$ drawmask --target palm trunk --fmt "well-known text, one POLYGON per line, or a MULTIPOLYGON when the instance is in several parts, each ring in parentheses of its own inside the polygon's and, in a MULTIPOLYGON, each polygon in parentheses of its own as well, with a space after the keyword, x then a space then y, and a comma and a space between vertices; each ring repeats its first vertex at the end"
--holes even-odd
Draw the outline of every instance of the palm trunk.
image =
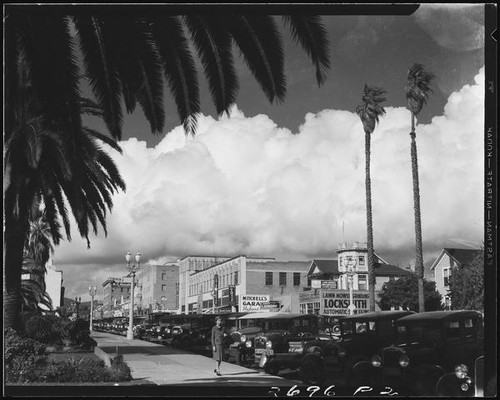
POLYGON ((419 312, 424 312, 425 310, 423 275, 424 277, 423 258, 422 233, 421 224, 420 201, 419 186, 418 163, 416 140, 415 125, 415 116, 412 112, 411 129, 411 156, 412 168, 413 186, 414 204, 415 226, 415 236, 416 242, 415 246, 416 254, 415 270, 418 278, 418 298, 419 312))
POLYGON ((4 283, 3 287, 4 315, 4 328, 10 327, 17 330, 21 329, 21 295, 20 297, 22 268, 23 253, 27 223, 21 222, 24 218, 15 220, 7 211, 6 216, 4 243, 4 283))
POLYGON ((375 311, 375 287, 376 279, 375 281, 374 262, 373 237, 372 216, 371 191, 370 165, 371 145, 371 132, 365 132, 365 178, 366 200, 367 224, 367 236, 368 278, 369 300, 369 311, 375 311))

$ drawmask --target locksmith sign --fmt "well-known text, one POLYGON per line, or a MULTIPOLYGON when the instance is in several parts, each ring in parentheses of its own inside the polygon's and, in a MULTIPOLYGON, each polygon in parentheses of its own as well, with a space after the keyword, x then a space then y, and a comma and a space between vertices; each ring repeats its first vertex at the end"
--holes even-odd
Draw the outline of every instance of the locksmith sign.
MULTIPOLYGON (((303 305, 300 309, 317 309, 319 304, 319 313, 322 315, 350 315, 349 307, 353 308, 350 303, 350 295, 349 291, 343 290, 329 290, 319 289, 314 294, 310 292, 303 293, 299 293, 299 303, 303 305)), ((369 299, 368 291, 353 291, 353 299, 354 313, 356 314, 365 313, 369 311, 368 297, 369 299)))
POLYGON ((270 295, 241 295, 240 298, 239 312, 263 312, 270 311, 270 295))
MULTIPOLYGON (((349 291, 335 291, 323 290, 320 292, 321 300, 320 313, 327 315, 349 315, 350 313, 349 309, 350 305, 350 295, 349 291)), ((369 306, 368 302, 369 296, 367 291, 353 291, 353 301, 355 308, 355 313, 357 314, 364 313, 369 311, 369 306)))

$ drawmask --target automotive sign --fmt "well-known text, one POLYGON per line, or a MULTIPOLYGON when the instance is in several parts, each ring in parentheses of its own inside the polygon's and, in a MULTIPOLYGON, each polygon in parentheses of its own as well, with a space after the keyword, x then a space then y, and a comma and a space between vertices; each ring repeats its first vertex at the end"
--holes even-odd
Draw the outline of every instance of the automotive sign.
POLYGON ((262 312, 269 311, 270 295, 240 295, 240 303, 239 312, 262 312))

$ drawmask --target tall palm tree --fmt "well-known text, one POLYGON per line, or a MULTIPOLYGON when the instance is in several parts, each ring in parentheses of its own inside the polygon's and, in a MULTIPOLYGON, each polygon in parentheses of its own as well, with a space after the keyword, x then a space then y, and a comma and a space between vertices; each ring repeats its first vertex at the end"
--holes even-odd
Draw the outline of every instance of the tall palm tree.
MULTIPOLYGON (((197 52, 218 114, 227 112, 235 102, 238 90, 238 80, 234 66, 233 45, 237 48, 258 83, 270 102, 284 100, 286 90, 283 43, 280 31, 273 16, 228 12, 200 14, 175 15, 163 8, 150 8, 128 6, 108 8, 87 6, 71 7, 19 7, 14 4, 6 7, 5 25, 6 91, 7 114, 5 119, 7 135, 11 130, 14 119, 10 105, 19 85, 18 72, 12 64, 19 52, 24 52, 27 65, 31 69, 33 84, 39 95, 44 114, 60 120, 67 134, 77 133, 81 127, 79 84, 83 75, 87 78, 94 96, 103 113, 104 120, 111 135, 120 140, 123 113, 122 100, 129 114, 139 103, 154 133, 162 132, 165 119, 163 100, 165 83, 174 98, 178 114, 187 132, 195 133, 197 115, 200 113, 199 82, 193 50, 197 52), (85 73, 80 73, 80 61, 85 73)), ((329 64, 327 33, 317 15, 287 15, 282 17, 295 41, 303 47, 315 66, 318 85, 324 82, 329 64)))
POLYGON ((375 285, 376 281, 374 267, 375 262, 374 257, 373 227, 372 218, 371 180, 370 166, 371 148, 371 136, 381 115, 385 114, 385 110, 380 104, 386 100, 385 96, 386 92, 383 88, 371 87, 365 84, 362 100, 362 104, 355 109, 362 122, 365 134, 365 184, 366 202, 367 224, 367 247, 368 269, 369 307, 370 311, 375 311, 375 285))
POLYGON ((416 245, 415 243, 416 257, 415 268, 418 279, 419 312, 425 311, 424 292, 424 275, 423 254, 422 237, 421 218, 420 201, 419 184, 418 163, 415 126, 416 128, 416 117, 422 109, 432 91, 430 86, 432 81, 435 76, 430 72, 426 71, 424 65, 415 62, 408 70, 406 91, 407 107, 411 113, 411 130, 410 134, 411 140, 411 161, 412 167, 413 189, 416 245))
MULTIPOLYGON (((5 142, 4 153, 4 194, 5 224, 4 247, 4 322, 7 327, 18 328, 20 323, 21 297, 21 279, 24 251, 30 228, 29 224, 40 204, 43 203, 47 222, 53 243, 57 246, 62 238, 60 220, 62 220, 67 238, 71 240, 68 205, 77 224, 79 233, 86 238, 89 247, 89 225, 96 234, 99 223, 106 233, 105 219, 107 210, 112 208, 111 195, 120 189, 125 190, 125 185, 111 157, 100 147, 99 142, 108 143, 116 150, 122 151, 115 141, 99 133, 84 127, 70 139, 65 130, 68 126, 56 119, 52 119, 42 112, 43 108, 29 77, 30 70, 25 70, 20 75, 25 76, 14 100, 16 105, 13 128, 5 142)), ((34 245, 28 241, 28 246, 33 248, 34 262, 46 259, 46 254, 39 253, 34 245)), ((82 101, 80 107, 90 107, 91 103, 82 101)), ((21 59, 18 64, 21 69, 23 64, 21 59)))

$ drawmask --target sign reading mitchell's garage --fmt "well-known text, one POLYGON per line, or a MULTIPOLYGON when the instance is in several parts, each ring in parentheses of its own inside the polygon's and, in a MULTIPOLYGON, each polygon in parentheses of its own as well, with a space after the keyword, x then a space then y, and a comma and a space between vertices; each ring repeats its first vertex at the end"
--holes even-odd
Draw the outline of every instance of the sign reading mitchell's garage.
POLYGON ((239 312, 261 312, 270 311, 270 295, 240 295, 240 303, 239 312))
MULTIPOLYGON (((350 315, 350 296, 349 291, 339 290, 319 290, 315 293, 308 292, 304 293, 299 293, 299 303, 304 304, 310 304, 310 309, 316 309, 319 305, 319 313, 323 315, 350 315)), ((367 291, 353 291, 353 301, 355 308, 355 314, 369 312, 369 307, 368 302, 369 296, 367 291)))

